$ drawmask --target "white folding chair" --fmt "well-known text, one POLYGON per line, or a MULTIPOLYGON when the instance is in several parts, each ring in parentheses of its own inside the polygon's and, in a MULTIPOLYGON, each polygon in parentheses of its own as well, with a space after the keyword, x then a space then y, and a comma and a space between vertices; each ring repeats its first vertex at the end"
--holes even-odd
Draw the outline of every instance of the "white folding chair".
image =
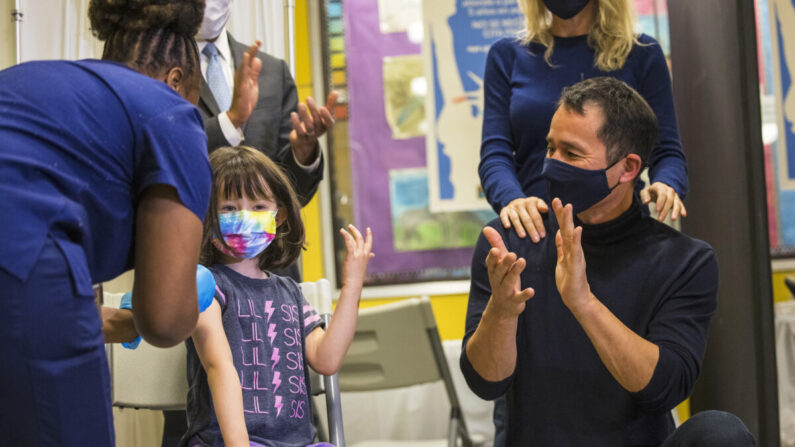
MULTIPOLYGON (((354 340, 343 362, 339 375, 340 388, 343 392, 384 390, 442 381, 450 404, 450 411, 448 422, 447 439, 435 442, 419 441, 421 445, 438 445, 470 447, 474 444, 469 434, 442 345, 429 299, 425 297, 407 299, 381 306, 362 309, 359 314, 354 340)), ((412 443, 406 441, 368 440, 360 444, 369 446, 406 445, 412 443)))
MULTIPOLYGON (((143 340, 136 350, 125 349, 121 344, 109 344, 109 360, 111 375, 111 399, 114 406, 125 408, 164 410, 185 410, 188 388, 186 366, 187 352, 184 342, 167 349, 154 347, 143 340)), ((105 306, 118 307, 122 294, 104 293, 105 306)))

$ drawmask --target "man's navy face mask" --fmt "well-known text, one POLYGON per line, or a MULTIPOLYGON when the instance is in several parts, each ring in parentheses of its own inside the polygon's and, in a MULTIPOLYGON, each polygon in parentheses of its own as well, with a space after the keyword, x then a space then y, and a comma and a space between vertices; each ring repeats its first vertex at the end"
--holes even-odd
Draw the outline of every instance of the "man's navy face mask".
POLYGON ((589 0, 543 0, 543 2, 549 11, 556 16, 562 19, 569 19, 575 16, 586 7, 589 0))
POLYGON ((606 171, 619 162, 617 161, 604 169, 590 170, 580 168, 552 158, 545 158, 541 175, 547 180, 549 199, 559 198, 564 206, 569 202, 572 206, 575 215, 586 210, 607 197, 620 182, 616 183, 613 187, 609 187, 606 171))

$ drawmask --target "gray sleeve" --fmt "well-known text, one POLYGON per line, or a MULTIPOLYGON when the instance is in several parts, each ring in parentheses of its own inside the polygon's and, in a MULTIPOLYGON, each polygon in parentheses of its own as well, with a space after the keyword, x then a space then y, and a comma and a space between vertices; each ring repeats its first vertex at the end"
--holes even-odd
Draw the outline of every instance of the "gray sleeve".
POLYGON ((300 202, 304 206, 310 201, 315 194, 323 177, 324 163, 319 145, 316 150, 320 152, 321 162, 317 169, 311 172, 298 165, 292 153, 289 136, 293 128, 290 116, 292 112, 297 111, 298 101, 297 89, 293 78, 285 62, 281 60, 281 67, 283 74, 283 96, 281 120, 279 131, 278 152, 275 158, 282 166, 291 178, 300 202))

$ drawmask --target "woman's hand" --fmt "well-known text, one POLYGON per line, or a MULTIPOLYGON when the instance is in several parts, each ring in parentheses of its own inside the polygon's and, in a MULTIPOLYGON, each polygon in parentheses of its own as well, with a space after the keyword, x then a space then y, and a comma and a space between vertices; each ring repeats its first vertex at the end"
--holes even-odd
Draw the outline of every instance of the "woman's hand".
POLYGON ((549 209, 547 204, 541 199, 534 196, 524 198, 519 198, 512 201, 500 211, 500 219, 504 227, 507 229, 513 226, 520 238, 524 238, 528 233, 533 241, 537 243, 540 239, 545 237, 546 233, 541 214, 547 213, 549 209))
POLYGON ((686 217, 687 211, 675 190, 671 187, 661 182, 654 182, 649 186, 640 191, 640 196, 643 204, 645 205, 652 201, 656 202, 656 210, 658 214, 657 219, 661 222, 665 220, 670 210, 672 219, 674 221, 678 220, 679 216, 686 217))
POLYGON ((366 238, 363 238, 359 230, 354 225, 348 225, 349 232, 344 229, 339 229, 344 238, 347 252, 345 262, 343 267, 342 282, 343 287, 348 286, 356 286, 360 287, 363 283, 367 265, 369 260, 376 255, 371 252, 372 246, 372 234, 369 226, 366 230, 366 238))

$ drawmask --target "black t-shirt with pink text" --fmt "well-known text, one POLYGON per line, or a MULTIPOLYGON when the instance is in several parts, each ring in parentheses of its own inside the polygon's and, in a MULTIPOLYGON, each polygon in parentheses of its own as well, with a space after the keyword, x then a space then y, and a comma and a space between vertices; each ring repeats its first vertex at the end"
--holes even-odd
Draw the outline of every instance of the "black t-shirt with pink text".
MULTIPOLYGON (((222 321, 242 387, 244 413, 250 440, 267 446, 280 447, 305 446, 313 442, 315 433, 312 421, 308 372, 304 365, 306 335, 322 324, 319 316, 303 296, 299 287, 292 279, 271 274, 267 279, 251 279, 221 265, 210 267, 217 284, 216 299, 222 307, 222 321)), ((223 442, 205 372, 199 359, 192 340, 187 339, 189 389, 187 403, 188 431, 182 440, 181 445, 223 446, 223 442)))

